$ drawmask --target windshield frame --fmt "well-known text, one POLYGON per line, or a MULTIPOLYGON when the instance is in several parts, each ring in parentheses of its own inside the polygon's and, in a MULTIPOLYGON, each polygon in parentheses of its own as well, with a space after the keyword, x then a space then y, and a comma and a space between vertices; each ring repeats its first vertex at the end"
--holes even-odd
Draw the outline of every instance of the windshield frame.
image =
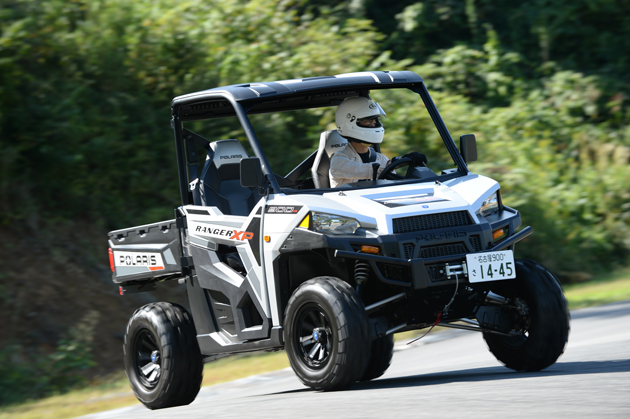
POLYGON ((329 192, 348 190, 347 186, 335 188, 305 189, 281 188, 263 150, 261 144, 247 115, 281 112, 287 110, 307 109, 336 106, 345 98, 359 93, 368 94, 370 90, 409 89, 420 96, 430 116, 456 167, 452 172, 433 177, 420 179, 383 180, 374 182, 368 181, 363 185, 352 187, 353 190, 434 181, 442 182, 468 174, 468 168, 427 89, 422 79, 410 83, 386 84, 314 89, 305 92, 293 90, 269 99, 261 98, 240 98, 231 91, 229 86, 175 98, 172 104, 172 118, 171 123, 175 136, 180 192, 183 205, 193 204, 192 195, 189 190, 191 161, 190 156, 195 150, 190 150, 184 138, 183 122, 229 117, 237 117, 253 152, 260 160, 263 173, 267 180, 270 193, 298 194, 323 194, 329 192), (218 116, 193 114, 186 114, 185 110, 192 108, 201 109, 204 105, 208 108, 222 107, 222 114, 218 116), (309 103, 309 97, 317 97, 320 102, 309 103), (298 105, 291 108, 291 101, 298 105), (323 99, 329 102, 322 103, 323 99), (231 109, 226 108, 227 103, 231 109))

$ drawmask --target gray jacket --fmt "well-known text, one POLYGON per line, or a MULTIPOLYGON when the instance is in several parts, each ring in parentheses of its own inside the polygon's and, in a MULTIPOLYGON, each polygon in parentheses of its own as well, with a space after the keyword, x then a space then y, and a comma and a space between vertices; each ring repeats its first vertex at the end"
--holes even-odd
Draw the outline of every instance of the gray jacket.
MULTIPOLYGON (((348 183, 351 183, 366 179, 371 180, 373 171, 372 163, 363 163, 361 157, 350 143, 341 150, 334 153, 331 158, 329 178, 331 187, 338 187, 348 183)), ((376 162, 380 164, 377 174, 380 174, 387 165, 389 161, 387 157, 370 148, 369 153, 376 153, 376 162)))

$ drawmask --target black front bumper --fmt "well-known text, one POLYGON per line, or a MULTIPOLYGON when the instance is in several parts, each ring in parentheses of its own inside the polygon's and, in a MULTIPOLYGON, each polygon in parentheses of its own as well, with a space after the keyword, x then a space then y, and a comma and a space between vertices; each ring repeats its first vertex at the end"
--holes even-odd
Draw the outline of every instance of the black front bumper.
MULTIPOLYGON (((416 290, 425 289, 434 286, 444 285, 452 280, 446 274, 446 280, 439 280, 445 275, 433 275, 430 269, 435 266, 444 266, 449 263, 456 264, 465 260, 465 254, 445 257, 405 259, 341 250, 335 250, 335 257, 364 261, 368 263, 379 280, 387 284, 410 287, 416 290)), ((517 242, 527 237, 533 232, 533 228, 528 226, 519 232, 507 238, 495 246, 485 250, 486 252, 503 250, 512 246, 517 242)))
POLYGON ((434 214, 438 217, 428 218, 411 217, 393 220, 393 234, 374 236, 334 238, 326 237, 327 245, 334 248, 334 257, 362 261, 370 264, 372 271, 379 280, 386 284, 407 287, 417 290, 455 283, 456 279, 453 273, 460 272, 459 281, 464 277, 462 266, 466 259, 467 254, 507 249, 532 233, 533 229, 528 227, 516 234, 516 228, 520 226, 520 214, 512 208, 503 207, 501 211, 487 218, 477 215, 477 223, 465 213, 466 217, 460 217, 463 212, 434 214), (381 250, 378 255, 363 253, 359 250, 363 244, 378 246, 381 250), (506 234, 501 238, 493 239, 493 232, 502 228, 506 234), (403 220, 404 224, 395 222, 403 220))

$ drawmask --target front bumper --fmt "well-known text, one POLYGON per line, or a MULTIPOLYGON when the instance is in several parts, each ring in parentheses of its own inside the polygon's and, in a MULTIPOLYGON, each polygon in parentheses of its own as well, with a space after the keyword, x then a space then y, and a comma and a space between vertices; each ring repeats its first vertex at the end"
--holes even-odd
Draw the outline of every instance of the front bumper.
POLYGON ((455 226, 449 221, 454 217, 441 217, 440 222, 434 224, 423 221, 413 224, 413 228, 409 228, 409 223, 405 224, 403 231, 392 234, 376 236, 364 236, 326 237, 327 246, 333 248, 335 257, 362 261, 370 264, 372 271, 379 280, 387 284, 408 287, 418 290, 455 283, 456 279, 453 273, 460 273, 458 280, 465 277, 462 268, 468 254, 512 248, 515 243, 530 235, 534 231, 530 226, 518 233, 515 231, 520 225, 520 214, 512 208, 504 207, 500 212, 487 218, 478 215, 476 223, 469 219, 468 224, 455 226), (379 255, 366 254, 359 251, 363 244, 378 246, 381 250, 379 255), (503 238, 493 239, 493 232, 501 228, 507 233, 503 238))
MULTIPOLYGON (((371 271, 383 283, 417 290, 446 285, 457 282, 455 276, 449 274, 457 271, 459 265, 462 274, 458 279, 464 278, 462 266, 466 259, 467 254, 511 248, 515 243, 531 234, 533 229, 529 227, 516 234, 516 230, 521 224, 519 211, 504 206, 501 211, 486 218, 478 215, 475 222, 465 211, 431 214, 428 218, 423 215, 406 217, 392 220, 393 234, 378 235, 360 228, 355 234, 334 236, 326 235, 302 228, 296 228, 279 249, 281 254, 290 254, 326 248, 331 259, 329 263, 334 264, 334 260, 360 261, 370 265, 371 271), (360 248, 364 245, 377 246, 381 251, 376 255, 363 253, 360 248), (493 239, 493 232, 503 228, 506 234, 499 238, 493 239)), ((354 268, 355 264, 339 263, 354 268)))
MULTIPOLYGON (((337 257, 363 261, 370 264, 372 270, 378 279, 387 284, 408 287, 418 290, 444 285, 456 281, 444 269, 443 273, 433 274, 433 268, 443 267, 450 263, 456 266, 464 261, 466 254, 444 257, 405 259, 341 250, 336 250, 333 256, 337 257), (445 276, 446 280, 440 280, 445 276)), ((497 251, 506 249, 533 233, 533 228, 528 226, 519 232, 509 237, 498 244, 483 251, 497 251)))

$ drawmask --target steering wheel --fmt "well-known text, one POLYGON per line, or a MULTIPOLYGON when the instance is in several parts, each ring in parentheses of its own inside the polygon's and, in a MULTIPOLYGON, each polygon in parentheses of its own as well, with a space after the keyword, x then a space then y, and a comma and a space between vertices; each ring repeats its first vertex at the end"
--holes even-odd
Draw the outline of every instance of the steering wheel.
POLYGON ((399 177, 400 178, 410 178, 414 168, 413 159, 408 157, 403 157, 394 161, 387 166, 381 173, 378 177, 378 179, 388 179, 388 176, 394 178, 398 178, 397 174, 391 173, 398 167, 407 165, 408 167, 407 171, 404 177, 399 177))

